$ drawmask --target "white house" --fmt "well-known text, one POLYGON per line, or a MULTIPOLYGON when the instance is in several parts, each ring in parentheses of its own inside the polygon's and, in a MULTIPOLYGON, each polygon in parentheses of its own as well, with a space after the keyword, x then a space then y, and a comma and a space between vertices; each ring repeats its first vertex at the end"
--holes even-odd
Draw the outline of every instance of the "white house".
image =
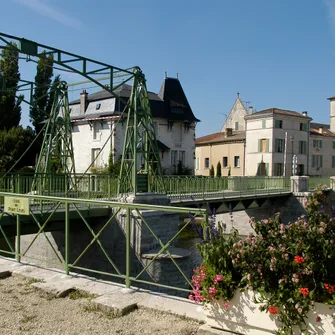
MULTIPOLYGON (((114 97, 107 91, 100 91, 89 95, 85 90, 80 94, 80 99, 70 102, 72 129, 72 135, 76 173, 83 173, 93 168, 99 169, 107 166, 111 153, 114 164, 121 158, 126 128, 126 120, 119 119, 125 105, 119 99, 114 97)), ((189 104, 179 80, 175 78, 165 78, 158 93, 148 92, 150 105, 164 174, 172 174, 177 172, 177 167, 179 160, 183 167, 190 167, 193 171, 195 150, 195 130, 196 124, 199 120, 195 117, 189 104)), ((116 94, 126 101, 130 98, 131 86, 124 84, 117 89, 116 94)))
POLYGON ((308 174, 309 123, 312 119, 308 117, 306 112, 301 113, 293 111, 275 108, 271 108, 245 116, 246 138, 245 176, 280 176, 284 175, 289 176, 292 174, 292 164, 293 156, 297 157, 297 174, 300 175, 308 174))

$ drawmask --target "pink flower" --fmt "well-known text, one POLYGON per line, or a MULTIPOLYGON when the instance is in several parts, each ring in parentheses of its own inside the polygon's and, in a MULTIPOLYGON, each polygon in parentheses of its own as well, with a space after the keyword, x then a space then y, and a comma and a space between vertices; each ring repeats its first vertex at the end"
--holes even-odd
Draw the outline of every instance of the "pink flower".
POLYGON ((220 274, 216 274, 215 277, 214 282, 216 283, 222 281, 223 281, 224 278, 223 275, 220 274))
POLYGON ((217 289, 213 287, 209 287, 209 293, 210 295, 214 295, 219 291, 217 289))
POLYGON ((250 272, 247 276, 248 281, 252 280, 251 279, 251 276, 250 272))

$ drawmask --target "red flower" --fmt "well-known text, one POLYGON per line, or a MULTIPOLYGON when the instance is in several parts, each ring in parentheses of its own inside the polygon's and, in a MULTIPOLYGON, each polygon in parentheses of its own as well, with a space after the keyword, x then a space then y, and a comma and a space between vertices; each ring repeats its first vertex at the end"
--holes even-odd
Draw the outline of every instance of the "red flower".
POLYGON ((278 314, 278 311, 276 306, 268 306, 268 310, 270 314, 278 314))
POLYGON ((300 288, 301 295, 302 293, 304 296, 308 296, 309 292, 309 289, 307 288, 300 288))
POLYGON ((316 317, 316 322, 321 322, 321 317, 319 316, 316 317))
POLYGON ((305 261, 303 257, 299 256, 294 256, 294 260, 297 264, 301 264, 305 262, 303 261, 305 261))
POLYGON ((324 283, 324 287, 328 292, 329 294, 333 294, 333 293, 335 290, 335 285, 331 285, 324 283))

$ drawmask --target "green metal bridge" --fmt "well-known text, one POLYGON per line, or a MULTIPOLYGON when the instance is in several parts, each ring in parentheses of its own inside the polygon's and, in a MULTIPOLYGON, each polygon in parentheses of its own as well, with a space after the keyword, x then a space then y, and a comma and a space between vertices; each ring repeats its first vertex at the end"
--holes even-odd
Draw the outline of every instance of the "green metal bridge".
MULTIPOLYGON (((136 66, 124 69, 107 64, 22 38, 0 33, 0 49, 11 49, 26 57, 27 63, 41 56, 42 52, 53 55, 55 64, 71 72, 81 75, 123 102, 125 107, 119 119, 126 122, 126 132, 124 142, 120 175, 116 178, 101 174, 76 174, 71 131, 71 118, 67 92, 69 84, 61 82, 55 92, 55 98, 49 118, 40 134, 44 137, 35 172, 30 175, 14 173, 10 170, 0 179, 0 254, 15 258, 19 263, 42 236, 47 242, 49 247, 67 274, 72 271, 82 271, 116 278, 124 282, 128 288, 133 283, 146 284, 188 292, 192 287, 190 276, 183 271, 181 264, 170 249, 175 243, 179 235, 192 224, 202 225, 205 234, 209 234, 208 212, 201 208, 205 203, 226 200, 238 202, 244 200, 249 204, 253 199, 290 195, 290 182, 288 178, 278 177, 232 177, 224 178, 163 176, 146 86, 146 79, 140 68, 136 66), (136 220, 141 221, 141 226, 151 234, 152 244, 160 248, 150 261, 132 266, 133 239, 132 234, 136 225, 136 220), (186 284, 182 288, 160 283, 147 276, 148 271, 155 261, 161 259, 163 255, 174 265, 186 284), (110 226, 115 227, 117 217, 120 222, 125 247, 123 266, 118 264, 108 248, 113 248, 102 237, 110 226), (164 228, 165 222, 154 225, 148 221, 144 213, 175 213, 182 218, 183 223, 173 235, 162 238, 158 230, 164 228), (129 195, 147 194, 166 194, 174 206, 128 203, 124 200, 129 195), (81 261, 94 245, 101 252, 109 267, 109 271, 81 265, 81 261), (132 82, 132 91, 129 101, 125 101, 115 93, 121 85, 132 82), (57 231, 62 232, 65 236, 61 254, 48 234, 57 231), (80 241, 81 247, 79 252, 75 233, 85 228, 90 237, 87 241, 80 241), (51 173, 51 160, 56 157, 59 163, 59 173, 51 173), (31 241, 22 247, 22 237, 27 234, 32 235, 31 241), (101 83, 99 76, 107 74, 109 81, 108 85, 101 83), (145 162, 142 175, 137 173, 140 160, 145 162), (190 207, 180 207, 186 204, 190 207)), ((32 93, 35 88, 35 82, 23 79, 20 88, 30 87, 32 93)), ((36 100, 24 101, 36 107, 36 100)))

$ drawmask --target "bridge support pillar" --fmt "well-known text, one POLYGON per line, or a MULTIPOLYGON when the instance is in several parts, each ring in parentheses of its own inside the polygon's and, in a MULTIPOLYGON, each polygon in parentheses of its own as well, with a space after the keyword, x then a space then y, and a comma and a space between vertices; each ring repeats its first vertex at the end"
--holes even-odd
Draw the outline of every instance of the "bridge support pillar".
POLYGON ((291 192, 294 193, 304 192, 308 192, 309 186, 309 177, 307 176, 291 176, 291 192))
MULTIPOLYGON (((131 214, 130 223, 130 245, 131 249, 130 272, 131 276, 135 277, 141 272, 143 268, 148 267, 138 279, 168 286, 179 287, 185 289, 189 288, 185 278, 178 269, 174 263, 175 262, 189 280, 191 278, 193 267, 190 259, 191 251, 177 247, 177 238, 173 240, 167 248, 168 252, 165 251, 160 253, 162 246, 159 241, 165 245, 178 233, 180 222, 179 214, 174 212, 168 212, 157 209, 149 210, 140 209, 137 211, 133 210, 131 214), (169 257, 168 253, 170 254, 173 260, 169 257)), ((170 200, 165 194, 141 193, 142 194, 130 195, 121 198, 124 202, 157 205, 170 205, 170 200)), ((147 284, 132 282, 131 286, 139 286, 144 288, 171 294, 184 296, 188 293, 147 284)), ((116 219, 121 230, 125 235, 127 222, 126 210, 122 210, 119 214, 116 219)), ((125 255, 125 245, 121 240, 116 249, 118 253, 125 255)))

